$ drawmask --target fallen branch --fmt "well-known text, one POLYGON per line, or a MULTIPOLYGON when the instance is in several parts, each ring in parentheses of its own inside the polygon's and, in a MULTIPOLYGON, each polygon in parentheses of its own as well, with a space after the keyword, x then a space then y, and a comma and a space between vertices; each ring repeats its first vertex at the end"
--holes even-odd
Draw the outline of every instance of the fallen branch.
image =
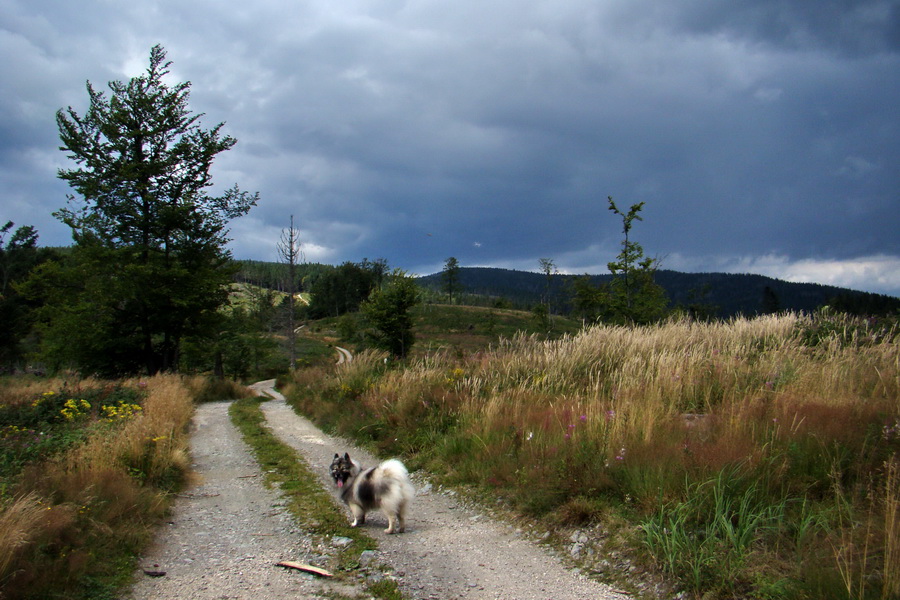
POLYGON ((279 566, 291 568, 318 575, 324 577, 331 577, 333 576, 329 571, 307 564, 290 561, 282 561, 275 564, 279 566))

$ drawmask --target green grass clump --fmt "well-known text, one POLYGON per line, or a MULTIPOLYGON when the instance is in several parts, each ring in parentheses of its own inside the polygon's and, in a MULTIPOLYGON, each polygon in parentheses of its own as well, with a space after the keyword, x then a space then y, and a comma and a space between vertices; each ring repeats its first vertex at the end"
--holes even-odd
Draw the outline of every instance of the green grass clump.
POLYGON ((684 581, 694 590, 714 591, 726 596, 742 596, 750 591, 750 587, 742 576, 742 571, 751 559, 754 548, 763 538, 783 533, 787 499, 772 504, 769 499, 759 488, 754 475, 741 473, 739 464, 722 470, 711 480, 690 482, 684 500, 664 502, 644 521, 642 527, 644 543, 657 557, 666 572, 684 581))

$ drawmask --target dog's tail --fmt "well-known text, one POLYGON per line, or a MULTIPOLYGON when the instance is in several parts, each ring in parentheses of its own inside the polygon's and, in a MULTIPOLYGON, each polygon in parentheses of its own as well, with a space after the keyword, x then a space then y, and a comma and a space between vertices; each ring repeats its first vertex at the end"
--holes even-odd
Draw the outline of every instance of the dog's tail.
POLYGON ((388 477, 392 477, 398 479, 408 479, 408 472, 403 463, 396 459, 389 459, 381 464, 380 467, 384 475, 388 477))
POLYGON ((379 465, 383 476, 397 482, 404 502, 408 502, 414 498, 416 491, 409 479, 406 467, 398 459, 389 459, 379 465))

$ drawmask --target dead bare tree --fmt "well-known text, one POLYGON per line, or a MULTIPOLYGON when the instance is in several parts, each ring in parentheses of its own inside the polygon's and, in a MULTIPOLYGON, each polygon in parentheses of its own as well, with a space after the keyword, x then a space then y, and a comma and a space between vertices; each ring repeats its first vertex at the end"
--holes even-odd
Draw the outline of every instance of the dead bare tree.
POLYGON ((299 229, 295 228, 293 214, 290 219, 290 228, 282 230, 278 250, 280 259, 288 268, 287 280, 285 288, 288 295, 288 307, 289 315, 288 322, 289 328, 290 370, 296 369, 296 336, 295 307, 297 292, 297 265, 303 261, 299 229))

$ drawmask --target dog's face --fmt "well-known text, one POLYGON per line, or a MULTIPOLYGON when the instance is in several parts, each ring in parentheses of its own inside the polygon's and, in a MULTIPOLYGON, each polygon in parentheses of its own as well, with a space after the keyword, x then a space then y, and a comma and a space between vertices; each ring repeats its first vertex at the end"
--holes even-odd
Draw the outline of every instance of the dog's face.
POLYGON ((354 466, 347 452, 342 456, 336 453, 330 468, 331 475, 334 480, 337 487, 340 488, 354 475, 354 466))

